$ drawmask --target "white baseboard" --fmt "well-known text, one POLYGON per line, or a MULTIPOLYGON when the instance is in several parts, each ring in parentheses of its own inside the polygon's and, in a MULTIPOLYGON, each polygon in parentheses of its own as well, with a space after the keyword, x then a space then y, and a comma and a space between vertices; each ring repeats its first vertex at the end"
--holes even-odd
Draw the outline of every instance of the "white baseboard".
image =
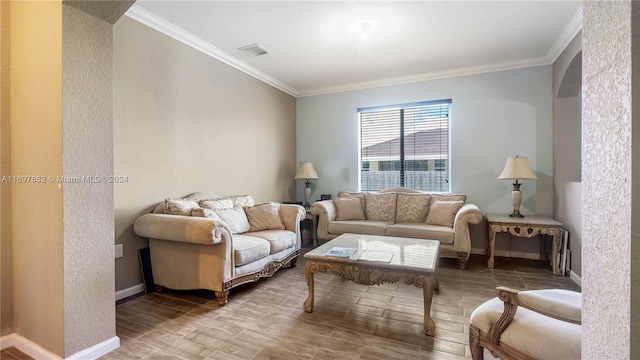
POLYGON ((120 341, 119 337, 115 336, 96 345, 76 353, 65 359, 67 360, 75 360, 96 359, 116 349, 120 346, 120 341))
MULTIPOLYGON (((62 360, 61 357, 47 350, 30 340, 14 333, 0 337, 0 349, 4 349, 12 346, 24 353, 35 359, 42 360, 62 360)), ((116 335, 114 337, 96 345, 76 353, 65 359, 72 360, 79 360, 96 359, 112 351, 120 346, 120 340, 116 335)))
POLYGON ((130 296, 136 295, 145 291, 145 288, 143 283, 141 283, 137 285, 121 290, 115 292, 115 301, 117 301, 126 298, 130 296))
POLYGON ((581 277, 577 275, 574 271, 570 271, 570 279, 574 281, 578 286, 582 287, 581 282, 581 277))
POLYGON ((0 338, 0 348, 4 349, 12 346, 24 353, 35 359, 50 360, 58 360, 63 359, 55 354, 43 348, 39 345, 15 333, 10 334, 0 338))

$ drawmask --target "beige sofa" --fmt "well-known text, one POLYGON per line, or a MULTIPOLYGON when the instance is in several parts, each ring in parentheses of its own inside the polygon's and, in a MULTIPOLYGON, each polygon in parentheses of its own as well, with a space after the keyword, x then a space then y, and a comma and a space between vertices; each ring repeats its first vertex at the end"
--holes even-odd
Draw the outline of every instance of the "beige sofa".
POLYGON ((317 237, 322 240, 330 240, 344 233, 352 233, 440 240, 440 257, 456 258, 461 269, 465 268, 469 257, 471 246, 469 224, 479 224, 484 216, 476 205, 466 203, 466 195, 450 195, 421 192, 406 188, 395 188, 376 192, 340 192, 337 199, 314 202, 309 210, 318 217, 317 237))
POLYGON ((134 231, 137 235, 149 238, 149 245, 153 280, 160 290, 164 287, 177 290, 206 289, 214 291, 219 304, 224 305, 227 301, 229 290, 241 284, 256 281, 263 277, 269 277, 286 264, 296 265, 297 257, 300 253, 301 242, 299 223, 305 216, 305 210, 301 205, 269 203, 255 205, 253 198, 247 195, 221 197, 206 193, 196 193, 182 199, 167 199, 158 205, 152 213, 142 215, 134 224, 134 231))

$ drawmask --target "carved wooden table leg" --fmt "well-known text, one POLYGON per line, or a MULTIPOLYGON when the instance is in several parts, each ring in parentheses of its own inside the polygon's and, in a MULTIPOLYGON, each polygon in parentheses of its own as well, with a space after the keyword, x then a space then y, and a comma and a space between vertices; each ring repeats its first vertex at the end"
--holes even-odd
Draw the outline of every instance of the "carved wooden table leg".
POLYGON ((487 268, 492 269, 494 268, 494 256, 495 244, 496 230, 493 225, 492 227, 490 224, 489 229, 489 249, 488 247, 489 253, 489 259, 487 264, 487 268))
MULTIPOLYGON (((435 325, 431 317, 430 313, 433 294, 434 286, 434 280, 430 277, 425 277, 422 284, 423 288, 424 306, 424 328, 425 334, 430 336, 434 336, 435 332, 435 325)), ((417 286, 420 282, 416 282, 417 286)))
POLYGON ((317 265, 311 261, 307 261, 305 268, 305 276, 308 286, 308 296, 304 303, 304 312, 312 312, 314 305, 314 279, 313 275, 317 270, 317 265))

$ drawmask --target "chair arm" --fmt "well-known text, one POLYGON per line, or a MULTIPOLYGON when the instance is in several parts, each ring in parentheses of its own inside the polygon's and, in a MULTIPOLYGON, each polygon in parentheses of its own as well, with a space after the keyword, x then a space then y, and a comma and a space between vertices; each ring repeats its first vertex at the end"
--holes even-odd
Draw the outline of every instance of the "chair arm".
POLYGON ((330 221, 335 221, 336 215, 336 209, 333 200, 325 200, 312 203, 310 208, 311 214, 318 215, 317 228, 317 235, 319 239, 328 240, 328 225, 330 221))
POLYGON ((496 292, 499 298, 504 302, 508 302, 517 306, 521 306, 530 310, 555 319, 576 324, 581 324, 581 314, 582 298, 581 293, 573 291, 558 289, 531 290, 521 291, 516 290, 506 287, 497 287, 496 292))
POLYGON ((500 286, 496 288, 496 293, 498 297, 504 304, 504 311, 490 330, 488 336, 493 343, 498 344, 501 335, 513 319, 519 306, 546 316, 563 321, 575 324, 581 324, 581 294, 573 291, 555 289, 522 291, 506 287, 500 286))
POLYGON ((471 204, 464 204, 456 214, 453 225, 455 238, 454 241, 454 250, 461 252, 467 252, 467 257, 470 252, 471 244, 469 224, 478 224, 483 220, 483 215, 478 206, 471 204))
POLYGON ((138 235, 144 237, 158 239, 192 243, 206 245, 212 245, 222 242, 224 238, 230 239, 232 235, 228 225, 222 221, 209 218, 149 213, 143 215, 136 220, 134 224, 134 232, 138 235))

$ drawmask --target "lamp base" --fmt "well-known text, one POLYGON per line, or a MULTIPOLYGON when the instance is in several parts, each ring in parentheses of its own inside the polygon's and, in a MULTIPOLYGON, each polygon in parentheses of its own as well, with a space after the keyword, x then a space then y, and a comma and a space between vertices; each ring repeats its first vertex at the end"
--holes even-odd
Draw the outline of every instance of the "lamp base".
POLYGON ((509 217, 518 218, 522 218, 524 217, 519 211, 521 204, 522 198, 522 194, 520 190, 520 185, 517 181, 513 185, 512 197, 513 213, 509 215, 509 217))
POLYGON ((519 210, 514 210, 512 214, 509 215, 509 217, 518 218, 524 218, 524 215, 520 214, 519 210))
POLYGON ((309 208, 310 206, 310 199, 311 193, 310 182, 308 179, 305 183, 305 190, 304 188, 305 194, 305 202, 304 206, 305 208, 309 208))

